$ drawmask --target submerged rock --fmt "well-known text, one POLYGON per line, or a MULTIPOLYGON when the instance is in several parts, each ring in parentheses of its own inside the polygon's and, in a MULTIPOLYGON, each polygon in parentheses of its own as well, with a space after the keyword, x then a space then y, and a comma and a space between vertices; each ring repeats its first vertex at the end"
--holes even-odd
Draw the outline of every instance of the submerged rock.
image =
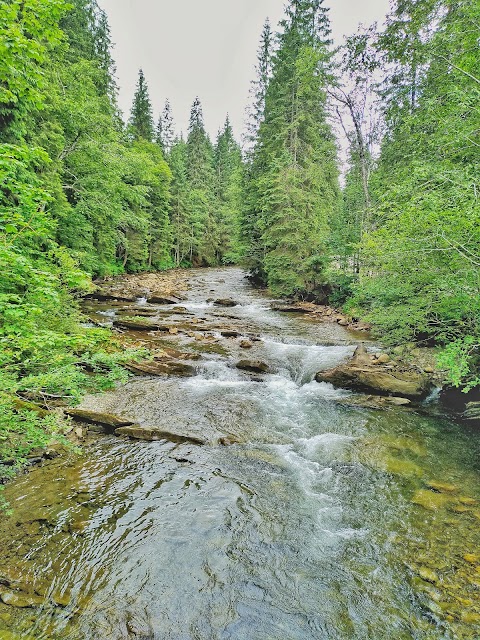
POLYGON ((439 584, 440 580, 437 574, 431 569, 427 567, 423 566, 421 568, 420 566, 418 573, 421 578, 427 582, 434 584, 439 584))
POLYGON ((240 361, 236 364, 236 368, 248 371, 252 371, 258 373, 264 373, 269 371, 269 366, 265 363, 259 360, 247 360, 245 359, 240 361))
POLYGON ((448 495, 434 492, 429 490, 418 490, 414 495, 411 501, 412 503, 422 507, 427 510, 434 511, 445 507, 452 500, 448 495))
POLYGON ((435 481, 430 481, 426 483, 427 487, 432 490, 439 493, 452 493, 457 491, 459 488, 452 484, 435 481))
POLYGON ((462 418, 469 421, 480 422, 480 402, 468 402, 466 405, 466 409, 463 414, 462 418))
POLYGON ((178 443, 188 443, 200 445, 208 444, 206 440, 191 434, 178 433, 167 430, 161 427, 143 427, 139 425, 130 425, 132 426, 122 427, 115 430, 115 434, 119 436, 125 436, 139 440, 151 441, 166 440, 178 443))
POLYGON ((381 364, 375 364, 363 346, 357 348, 353 357, 349 362, 329 370, 318 372, 315 377, 316 381, 330 383, 337 387, 369 392, 373 391, 378 393, 409 398, 422 398, 428 393, 430 386, 428 379, 415 370, 392 365, 391 363, 381 364))
POLYGON ((27 608, 39 606, 43 604, 44 598, 34 595, 17 592, 9 591, 5 591, 0 594, 0 598, 4 604, 20 608, 27 608))

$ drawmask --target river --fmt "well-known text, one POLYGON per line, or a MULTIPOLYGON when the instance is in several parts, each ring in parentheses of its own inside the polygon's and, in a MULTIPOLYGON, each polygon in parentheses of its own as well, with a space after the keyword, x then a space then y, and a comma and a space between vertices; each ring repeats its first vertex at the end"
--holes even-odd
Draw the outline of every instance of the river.
MULTIPOLYGON (((381 411, 348 405, 349 392, 313 380, 315 372, 341 363, 352 354, 360 337, 333 323, 321 323, 303 315, 273 312, 266 295, 251 288, 239 269, 193 270, 182 312, 216 339, 208 340, 183 333, 151 340, 195 353, 193 377, 134 378, 115 392, 86 400, 86 406, 132 416, 143 425, 185 426, 207 435, 207 445, 133 441, 112 436, 90 437, 81 456, 52 460, 12 483, 5 492, 15 512, 0 524, 3 549, 0 570, 16 573, 19 587, 37 597, 37 608, 0 605, 0 640, 122 640, 354 640, 480 639, 480 434, 472 427, 456 424, 440 413, 434 398, 414 410, 397 406, 381 411), (239 358, 256 358, 268 364, 271 372, 255 376, 234 367, 239 358), (248 351, 239 346, 239 337, 219 338, 222 324, 256 340, 248 351), (214 307, 208 300, 229 296, 240 304, 231 308, 214 307), (215 442, 214 433, 231 435, 235 443, 224 447, 215 442)), ((113 318, 119 307, 99 302, 94 309, 99 317, 113 318)), ((157 306, 159 313, 184 321, 174 308, 157 306)))

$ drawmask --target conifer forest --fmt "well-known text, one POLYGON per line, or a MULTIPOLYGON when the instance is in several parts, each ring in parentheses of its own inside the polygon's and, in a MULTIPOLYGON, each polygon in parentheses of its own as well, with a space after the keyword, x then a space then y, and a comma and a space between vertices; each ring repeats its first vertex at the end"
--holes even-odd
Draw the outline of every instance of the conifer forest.
MULTIPOLYGON (((195 403, 196 423, 216 412, 237 382, 231 370, 255 373, 249 384, 280 375, 287 360, 297 389, 324 389, 327 404, 341 387, 330 414, 312 413, 311 400, 277 409, 277 396, 261 396, 264 425, 289 419, 347 424, 351 412, 377 424, 385 414, 391 427, 378 426, 381 442, 354 460, 368 470, 369 494, 334 494, 353 514, 341 530, 342 545, 357 526, 354 513, 368 506, 377 545, 393 558, 381 576, 389 595, 377 605, 366 576, 379 559, 373 554, 345 572, 346 605, 325 606, 322 621, 302 588, 302 574, 320 601, 322 565, 291 566, 293 554, 284 561, 299 590, 295 597, 263 574, 272 563, 261 525, 246 532, 249 506, 233 515, 246 546, 232 551, 245 572, 245 603, 263 588, 283 613, 253 607, 246 628, 239 608, 236 623, 194 594, 192 604, 179 600, 187 625, 146 606, 148 621, 105 613, 80 599, 70 613, 62 586, 25 589, 0 568, 0 639, 88 638, 289 639, 472 639, 480 637, 478 526, 478 426, 480 419, 480 3, 476 0, 393 0, 383 23, 361 26, 339 43, 333 41, 327 0, 288 0, 279 26, 266 19, 259 41, 244 131, 235 131, 227 112, 213 140, 205 124, 202 97, 193 95, 187 132, 180 132, 170 100, 156 113, 149 93, 155 81, 140 68, 129 114, 120 112, 116 66, 108 17, 95 0, 5 0, 0 2, 0 479, 13 494, 0 485, 0 519, 15 518, 15 483, 25 481, 24 469, 55 444, 81 460, 87 431, 75 426, 84 396, 98 398, 103 413, 113 414, 109 393, 122 408, 121 385, 154 385, 148 375, 171 374, 163 359, 175 358, 175 372, 204 371, 203 393, 207 393, 222 366, 222 389, 203 414, 195 403), (421 376, 418 393, 405 386, 402 392, 360 381, 359 390, 375 394, 354 407, 341 394, 356 388, 343 361, 359 342, 353 368, 401 379, 402 386, 421 376), (104 301, 129 302, 123 293, 98 295, 114 283, 151 282, 147 278, 174 279, 183 297, 155 284, 125 315, 104 301), (375 505, 389 500, 371 478, 374 473, 401 479, 398 502, 381 517, 375 505), (223 316, 211 330, 211 343, 196 334, 210 308, 233 312, 243 304, 246 316, 223 316), (268 357, 256 351, 264 337, 264 331, 285 331, 268 357), (174 304, 185 317, 165 326, 166 310, 148 312, 148 305, 174 304), (407 527, 406 504, 437 520, 407 527), (402 551, 393 553, 394 537, 381 537, 401 517, 402 551), (466 547, 449 543, 447 520, 461 517, 458 536, 466 547), (238 358, 226 338, 256 357, 220 365, 222 358, 238 358), (184 355, 194 353, 178 336, 193 341, 196 359, 208 354, 204 370, 184 355), (417 435, 437 441, 426 462, 417 435), (36 621, 24 616, 48 597, 53 609, 41 608, 36 621), (313 317, 331 327, 321 339, 314 336, 313 317), (256 545, 256 562, 242 564, 248 545, 256 545), (298 362, 287 348, 293 331, 296 326, 298 362), (397 589, 395 579, 408 565, 411 576, 397 589), (324 348, 338 349, 327 367, 322 362, 324 348), (171 343, 146 337, 148 329, 167 336, 171 343), (365 598, 361 610, 355 595, 355 580, 365 598), (273 305, 257 318, 266 295, 273 305), (245 286, 255 302, 240 302, 245 286), (10 620, 11 603, 24 597, 10 620), (309 357, 319 365, 307 376, 309 357), (209 609, 200 623, 193 612, 209 609)), ((246 504, 260 466, 272 463, 265 451, 252 460, 250 481, 239 479, 233 491, 246 504)), ((268 505, 272 513, 283 512, 288 501, 302 503, 291 484, 268 505)), ((295 516, 301 524, 283 523, 289 545, 306 526, 311 502, 295 516)), ((206 433, 178 436, 179 417, 171 419, 172 441, 193 448, 206 433)), ((21 526, 37 543, 28 560, 38 557, 44 519, 21 526)), ((227 450, 244 446, 244 436, 224 429, 218 442, 227 450)), ((235 581, 217 558, 209 568, 212 581, 235 581)), ((366 437, 356 417, 354 429, 326 446, 329 455, 340 438, 366 437)), ((109 421, 133 439, 138 417, 126 423, 109 421)), ((169 377, 156 400, 180 393, 169 377)), ((302 481, 322 460, 302 460, 302 481)), ((225 423, 236 421, 236 404, 226 405, 225 423)), ((68 555, 75 554, 62 537, 50 538, 68 555)), ((286 440, 265 437, 262 443, 287 447, 286 440)), ((24 544, 11 533, 10 566, 14 566, 12 547, 24 544)), ((256 422, 242 403, 242 420, 256 422)), ((220 473, 235 475, 237 460, 220 473)), ((181 574, 188 571, 172 550, 181 574)), ((307 492, 309 502, 318 487, 312 483, 307 492)), ((73 539, 81 531, 65 524, 73 539)))

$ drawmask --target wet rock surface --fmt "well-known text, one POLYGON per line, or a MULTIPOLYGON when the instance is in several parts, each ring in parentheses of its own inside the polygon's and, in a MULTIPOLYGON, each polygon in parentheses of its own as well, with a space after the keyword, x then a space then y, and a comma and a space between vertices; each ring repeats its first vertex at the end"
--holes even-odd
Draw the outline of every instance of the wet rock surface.
MULTIPOLYGON (((153 357, 128 365, 137 369, 128 382, 109 393, 86 397, 79 409, 90 414, 89 423, 80 414, 73 425, 82 429, 83 455, 51 458, 4 490, 14 515, 0 519, 0 594, 15 594, 8 605, 0 597, 0 636, 36 640, 177 637, 179 632, 204 640, 223 636, 236 640, 270 637, 297 640, 359 640, 363 638, 478 640, 478 622, 480 490, 477 473, 479 444, 475 429, 454 424, 437 412, 419 411, 418 398, 352 392, 315 379, 315 374, 348 364, 361 339, 335 310, 318 308, 287 313, 274 311, 264 293, 250 290, 238 269, 189 271, 190 287, 144 281, 140 275, 129 283, 136 302, 84 301, 89 314, 99 324, 133 320, 168 327, 165 331, 122 328, 122 338, 149 349, 153 357), (236 306, 222 307, 213 303, 234 293, 236 306), (236 368, 241 360, 259 364, 262 371, 236 368), (171 302, 148 303, 154 294, 171 302), (129 422, 121 426, 103 416, 129 422)), ((397 368, 395 355, 380 354, 373 343, 369 345, 368 367, 377 373, 397 368)), ((115 293, 122 294, 121 282, 114 279, 115 293)))
POLYGON ((318 382, 328 382, 338 387, 369 392, 374 392, 409 398, 422 398, 426 396, 431 388, 428 378, 423 374, 413 369, 392 362, 388 355, 378 357, 369 354, 364 347, 358 347, 352 359, 348 362, 332 369, 318 372, 315 377, 318 382))

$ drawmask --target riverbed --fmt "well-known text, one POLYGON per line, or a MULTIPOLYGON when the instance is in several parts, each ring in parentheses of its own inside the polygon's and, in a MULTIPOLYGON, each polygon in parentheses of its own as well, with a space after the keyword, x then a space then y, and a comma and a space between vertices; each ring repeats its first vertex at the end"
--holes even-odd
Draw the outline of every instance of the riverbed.
MULTIPOLYGON (((205 444, 135 441, 110 435, 89 435, 81 456, 51 460, 10 484, 5 493, 15 512, 1 522, 0 582, 9 583, 0 588, 17 596, 17 603, 0 603, 0 640, 118 640, 132 638, 147 640, 383 640, 478 639, 480 635, 480 432, 452 421, 437 406, 434 394, 420 405, 376 410, 349 405, 350 392, 314 380, 315 373, 346 361, 362 340, 374 352, 377 345, 337 324, 319 321, 309 315, 274 312, 267 295, 252 288, 239 268, 192 270, 183 300, 173 305, 150 305, 143 299, 130 304, 135 313, 169 322, 178 330, 141 336, 157 348, 181 350, 194 372, 188 376, 135 377, 116 391, 84 400, 84 407, 128 417, 143 426, 202 434, 205 444), (267 372, 256 373, 235 367, 245 357, 266 364, 267 372), (237 306, 223 307, 213 304, 219 298, 232 298, 237 306)), ((90 301, 88 311, 95 321, 109 323, 129 312, 129 304, 90 301)))

